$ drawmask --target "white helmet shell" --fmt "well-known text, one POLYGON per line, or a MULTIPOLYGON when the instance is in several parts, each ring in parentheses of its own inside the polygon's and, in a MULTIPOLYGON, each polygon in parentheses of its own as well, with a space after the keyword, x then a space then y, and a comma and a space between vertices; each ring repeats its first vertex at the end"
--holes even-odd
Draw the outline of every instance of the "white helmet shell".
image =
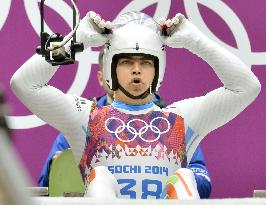
POLYGON ((116 18, 113 23, 114 27, 113 32, 110 36, 109 40, 106 44, 105 54, 103 60, 103 69, 105 78, 107 83, 111 89, 113 89, 112 68, 112 62, 114 55, 119 54, 125 53, 148 54, 157 57, 159 61, 158 82, 156 86, 156 91, 158 90, 163 80, 165 69, 165 47, 162 38, 160 34, 160 28, 158 24, 150 17, 144 13, 136 12, 130 12, 121 15, 116 18))

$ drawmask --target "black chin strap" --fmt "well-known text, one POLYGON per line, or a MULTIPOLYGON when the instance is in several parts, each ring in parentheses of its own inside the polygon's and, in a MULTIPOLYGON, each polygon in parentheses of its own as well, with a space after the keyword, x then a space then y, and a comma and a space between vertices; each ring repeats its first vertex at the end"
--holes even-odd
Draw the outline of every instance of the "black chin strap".
POLYGON ((151 92, 150 93, 150 88, 149 88, 144 92, 141 94, 137 96, 135 96, 131 94, 127 91, 119 84, 119 89, 128 97, 132 99, 143 99, 147 97, 151 92))

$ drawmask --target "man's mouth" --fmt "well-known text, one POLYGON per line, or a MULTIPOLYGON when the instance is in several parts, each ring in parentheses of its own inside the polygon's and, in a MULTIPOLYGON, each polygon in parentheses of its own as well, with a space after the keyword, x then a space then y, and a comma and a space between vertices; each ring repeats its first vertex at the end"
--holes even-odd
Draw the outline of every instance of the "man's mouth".
POLYGON ((131 82, 133 84, 140 84, 142 82, 140 78, 133 78, 131 82))

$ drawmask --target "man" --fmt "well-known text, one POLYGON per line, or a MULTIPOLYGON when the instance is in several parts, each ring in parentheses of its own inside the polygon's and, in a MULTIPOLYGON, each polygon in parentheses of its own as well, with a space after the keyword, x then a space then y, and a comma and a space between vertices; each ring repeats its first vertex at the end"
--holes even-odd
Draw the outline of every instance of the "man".
MULTIPOLYGON (((205 160, 202 152, 199 146, 195 152, 188 166, 193 172, 195 174, 195 178, 197 183, 197 188, 201 199, 202 198, 209 198, 211 191, 211 181, 209 176, 208 171, 205 165, 205 160)), ((51 149, 48 155, 48 157, 41 172, 40 177, 38 181, 38 185, 42 187, 49 187, 49 177, 50 167, 53 159, 70 147, 62 132, 60 133, 55 140, 51 149)), ((103 88, 106 93, 106 95, 94 99, 99 107, 100 107, 112 104, 113 100, 113 92, 106 83, 103 74, 102 70, 103 66, 103 60, 104 50, 102 49, 99 54, 98 60, 99 64, 99 70, 97 74, 98 82, 103 88)), ((162 108, 166 106, 158 94, 155 93, 153 97, 153 102, 158 106, 162 108)))
POLYGON ((251 103, 258 96, 260 89, 260 84, 257 78, 247 66, 235 56, 209 39, 180 13, 159 28, 157 23, 150 17, 142 13, 132 12, 121 15, 115 20, 111 34, 103 34, 105 29, 104 24, 100 17, 93 12, 89 12, 82 21, 77 32, 77 39, 84 43, 84 47, 106 45, 106 52, 103 65, 106 82, 114 92, 114 100, 111 106, 98 107, 90 100, 66 94, 47 84, 59 67, 53 67, 42 58, 35 55, 24 64, 13 76, 11 80, 12 89, 19 98, 30 110, 52 126, 63 132, 71 146, 75 158, 79 166, 87 191, 85 196, 104 197, 155 198, 194 199, 199 198, 195 176, 187 165, 191 161, 192 155, 199 143, 208 133, 230 121, 251 103), (183 100, 161 109, 152 102, 152 93, 156 92, 162 83, 165 67, 165 45, 175 48, 184 48, 197 55, 208 63, 222 82, 223 86, 210 92, 204 96, 183 100))

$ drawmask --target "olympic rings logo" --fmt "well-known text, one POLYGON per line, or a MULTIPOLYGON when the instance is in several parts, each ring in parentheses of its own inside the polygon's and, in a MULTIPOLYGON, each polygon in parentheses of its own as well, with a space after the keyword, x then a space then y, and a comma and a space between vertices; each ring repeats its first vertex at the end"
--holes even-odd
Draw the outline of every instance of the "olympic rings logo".
POLYGON ((149 142, 149 143, 157 141, 161 136, 163 134, 167 133, 170 129, 170 124, 168 120, 166 118, 162 117, 157 117, 151 120, 149 124, 143 120, 139 119, 133 119, 129 121, 128 121, 126 125, 122 120, 116 117, 109 117, 105 122, 105 128, 109 133, 114 134, 115 134, 116 138, 123 142, 130 142, 134 140, 138 137, 145 142, 149 142), (159 136, 154 139, 145 139, 143 136, 149 129, 159 136), (134 136, 130 139, 125 140, 120 137, 119 134, 123 132, 125 129, 134 136), (167 125, 164 130, 160 130, 157 126, 154 125, 156 120, 163 120, 167 125), (115 128, 115 130, 110 130, 108 126, 113 122, 111 121, 118 121, 120 125, 115 128), (144 124, 139 130, 132 126, 133 123, 139 123, 137 122, 144 124))

